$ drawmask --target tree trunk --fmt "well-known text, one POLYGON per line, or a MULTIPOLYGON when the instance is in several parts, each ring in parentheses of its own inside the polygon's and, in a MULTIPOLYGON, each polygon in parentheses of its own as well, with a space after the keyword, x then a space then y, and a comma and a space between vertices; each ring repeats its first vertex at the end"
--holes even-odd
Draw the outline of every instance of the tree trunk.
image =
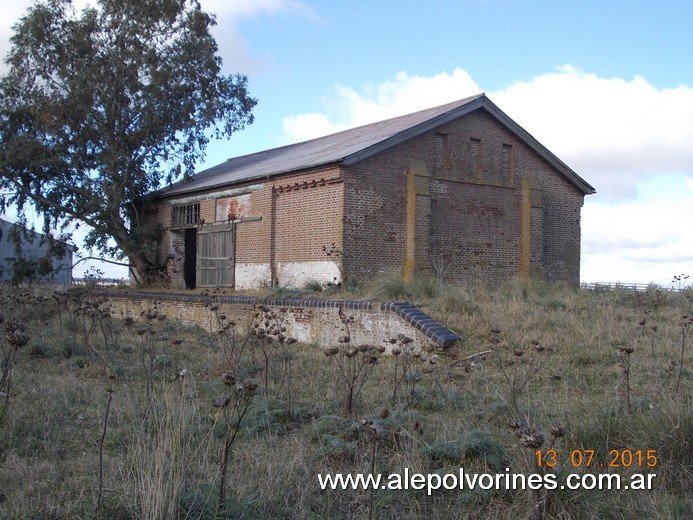
POLYGON ((165 274, 162 266, 154 265, 143 253, 129 254, 130 268, 130 272, 135 281, 138 285, 149 286, 164 281, 165 274))
POLYGON ((152 262, 138 245, 122 219, 115 219, 111 224, 111 235, 119 248, 128 256, 130 267, 130 274, 137 284, 147 286, 156 284, 165 281, 165 271, 164 266, 158 265, 152 262))

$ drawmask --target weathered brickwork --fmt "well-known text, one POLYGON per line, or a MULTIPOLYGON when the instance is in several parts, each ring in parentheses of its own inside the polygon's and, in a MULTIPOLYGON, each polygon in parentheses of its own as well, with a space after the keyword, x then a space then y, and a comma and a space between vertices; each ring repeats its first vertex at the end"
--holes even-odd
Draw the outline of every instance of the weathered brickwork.
POLYGON ((337 253, 343 250, 342 236, 343 186, 338 167, 280 179, 273 186, 275 214, 274 218, 273 249, 274 284, 282 286, 300 286, 308 280, 316 280, 322 283, 329 283, 341 278, 337 264, 342 261, 337 253), (324 248, 336 251, 332 256, 328 256, 324 248))
POLYGON ((169 229, 162 240, 158 261, 167 264, 172 283, 180 287, 185 252, 191 233, 171 227, 172 206, 199 202, 199 214, 205 226, 213 223, 234 208, 235 226, 235 281, 237 289, 264 285, 299 286, 311 279, 324 283, 343 280, 344 275, 364 281, 395 270, 406 277, 429 272, 449 281, 463 282, 469 280, 499 281, 517 276, 528 276, 579 284, 580 240, 580 214, 585 192, 554 167, 548 160, 486 110, 479 109, 358 160, 272 176, 258 182, 225 186, 203 193, 161 201, 150 219, 169 229))
POLYGON ((343 188, 338 169, 285 178, 286 182, 279 180, 273 185, 276 211, 276 230, 275 234, 276 256, 278 262, 321 261, 327 258, 321 247, 334 243, 340 249, 342 248, 341 233, 341 217, 343 210, 343 188))
POLYGON ((477 111, 345 169, 345 243, 357 245, 347 253, 347 271, 356 276, 369 277, 385 271, 401 269, 406 257, 407 217, 407 172, 415 162, 422 163, 430 174, 430 210, 422 194, 417 194, 416 229, 427 228, 428 239, 420 232, 417 237, 417 268, 432 270, 452 280, 502 280, 520 274, 522 240, 526 241, 528 249, 528 275, 579 284, 580 230, 580 212, 584 195, 534 151, 484 111, 477 111), (523 238, 523 181, 527 187, 528 233, 523 238), (427 252, 426 262, 422 262, 422 249, 427 252))
POLYGON ((520 202, 517 191, 507 188, 447 181, 438 181, 444 188, 435 199, 432 222, 434 231, 431 243, 432 262, 438 263, 446 278, 456 281, 506 279, 519 273, 520 224, 519 218, 520 202), (444 256, 451 251, 455 253, 444 256))
POLYGON ((236 286, 240 288, 277 285, 290 286, 302 283, 309 279, 316 279, 322 283, 329 283, 340 280, 342 241, 343 188, 338 166, 272 179, 259 184, 235 187, 230 198, 228 190, 197 194, 193 197, 182 197, 159 203, 150 217, 150 223, 160 223, 167 230, 161 242, 157 260, 166 266, 173 286, 184 289, 183 270, 185 251, 185 228, 196 228, 223 223, 228 219, 228 204, 234 193, 243 198, 243 216, 235 215, 235 258, 236 286), (191 203, 200 204, 200 224, 172 228, 172 207, 191 203), (341 253, 328 256, 323 249, 323 245, 341 253))
POLYGON ((405 260, 407 233, 406 217, 407 205, 407 173, 408 161, 397 154, 392 154, 387 151, 351 167, 344 168, 344 189, 345 195, 344 210, 344 242, 349 246, 344 258, 347 274, 358 279, 371 278, 390 271, 402 269, 405 260))
MULTIPOLYGON (((348 332, 354 345, 366 344, 392 346, 388 339, 406 336, 411 340, 410 346, 419 351, 430 347, 447 349, 460 339, 455 333, 438 323, 413 305, 393 302, 371 302, 367 301, 292 299, 282 300, 270 300, 254 297, 216 296, 212 301, 217 304, 228 319, 236 322, 238 331, 248 331, 256 305, 273 308, 282 318, 286 330, 285 334, 305 343, 325 347, 336 344, 345 331, 339 315, 340 309, 353 319, 348 332)), ((209 309, 210 300, 202 295, 165 293, 161 294, 131 294, 101 293, 114 317, 142 319, 150 310, 182 323, 201 326, 211 332, 217 332, 220 325, 215 313, 209 309)))

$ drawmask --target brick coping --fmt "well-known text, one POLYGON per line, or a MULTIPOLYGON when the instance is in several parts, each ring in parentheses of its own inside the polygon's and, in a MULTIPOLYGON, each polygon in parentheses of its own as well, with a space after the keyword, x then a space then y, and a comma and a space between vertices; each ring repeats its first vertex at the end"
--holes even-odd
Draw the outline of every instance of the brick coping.
POLYGON ((279 307, 340 308, 347 310, 364 310, 393 312, 442 348, 448 348, 461 339, 459 335, 442 325, 411 303, 405 302, 386 302, 336 299, 332 300, 312 298, 278 298, 250 296, 213 295, 174 293, 140 292, 134 293, 101 291, 97 295, 112 298, 142 299, 198 302, 211 301, 220 303, 254 305, 260 304, 279 307))

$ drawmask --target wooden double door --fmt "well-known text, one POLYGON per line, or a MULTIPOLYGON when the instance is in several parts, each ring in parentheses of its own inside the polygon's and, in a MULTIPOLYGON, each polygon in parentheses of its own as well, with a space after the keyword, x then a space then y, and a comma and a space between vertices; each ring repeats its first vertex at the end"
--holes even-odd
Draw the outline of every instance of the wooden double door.
POLYGON ((235 283, 235 223, 219 225, 210 225, 197 228, 195 266, 195 277, 196 287, 234 287, 235 283))

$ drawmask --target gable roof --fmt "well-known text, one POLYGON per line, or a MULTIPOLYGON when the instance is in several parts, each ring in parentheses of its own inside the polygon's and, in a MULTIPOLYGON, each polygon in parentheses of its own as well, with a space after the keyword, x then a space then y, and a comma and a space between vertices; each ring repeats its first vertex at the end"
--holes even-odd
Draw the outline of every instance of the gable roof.
POLYGON ((450 103, 382 121, 354 128, 319 138, 229 159, 223 163, 200 172, 187 181, 179 181, 155 193, 158 198, 166 198, 209 190, 311 168, 339 163, 350 165, 476 110, 484 109, 548 162, 585 194, 595 193, 595 189, 504 113, 482 93, 450 103))

